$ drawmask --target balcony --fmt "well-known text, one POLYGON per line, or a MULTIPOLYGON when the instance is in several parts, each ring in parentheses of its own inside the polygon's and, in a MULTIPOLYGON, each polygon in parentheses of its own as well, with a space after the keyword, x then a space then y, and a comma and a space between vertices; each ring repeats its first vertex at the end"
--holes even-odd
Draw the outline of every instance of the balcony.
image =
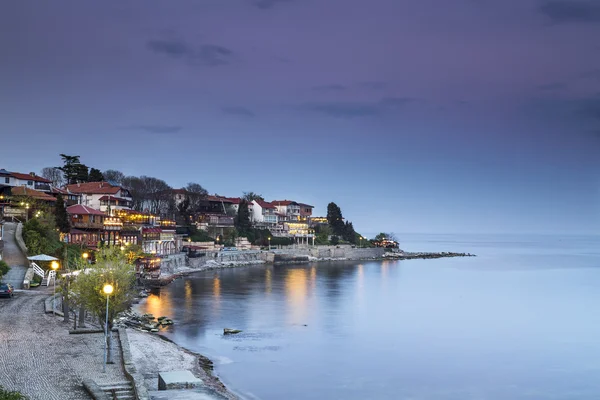
POLYGON ((98 222, 78 221, 71 221, 71 225, 73 228, 82 229, 90 229, 101 230, 105 227, 104 226, 103 222, 98 222))
POLYGON ((213 215, 208 218, 206 222, 208 222, 209 226, 214 227, 233 227, 234 225, 234 217, 224 216, 217 216, 213 215))
POLYGON ((46 183, 41 183, 37 182, 34 184, 34 188, 35 190, 44 191, 50 191, 51 189, 50 184, 46 183))

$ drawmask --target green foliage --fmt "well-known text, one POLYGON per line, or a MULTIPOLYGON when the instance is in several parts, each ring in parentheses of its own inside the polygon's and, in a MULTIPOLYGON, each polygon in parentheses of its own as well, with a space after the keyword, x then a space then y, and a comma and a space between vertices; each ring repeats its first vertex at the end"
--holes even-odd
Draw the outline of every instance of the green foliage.
POLYGON ((0 385, 0 400, 28 400, 29 398, 19 392, 15 391, 10 391, 6 390, 3 386, 0 385))
POLYGON ((329 244, 329 237, 332 233, 331 228, 327 225, 317 225, 315 228, 316 237, 315 240, 315 244, 320 245, 325 245, 329 244))
POLYGON ((252 228, 250 220, 250 216, 248 207, 248 203, 246 200, 242 200, 239 205, 238 212, 237 216, 235 217, 234 224, 240 236, 246 236, 250 232, 252 228))
POLYGON ((220 235, 220 243, 227 247, 231 247, 235 246, 235 241, 238 236, 237 230, 234 228, 230 229, 225 229, 223 235, 220 235))
POLYGON ((396 237, 394 233, 386 233, 382 232, 375 236, 376 237, 372 240, 377 241, 388 240, 397 241, 396 237))
POLYGON ((108 283, 112 285, 114 290, 109 299, 109 330, 112 326, 112 321, 117 315, 130 307, 136 293, 135 288, 135 274, 134 265, 128 262, 127 255, 117 247, 107 247, 99 250, 96 254, 96 264, 90 265, 88 273, 80 273, 71 285, 72 297, 76 304, 84 307, 98 317, 101 321, 105 322, 106 302, 106 296, 103 292, 104 285, 108 283))
POLYGON ((264 201, 264 197, 262 195, 252 192, 243 192, 243 197, 241 197, 249 203, 253 201, 254 200, 264 201))
POLYGON ((10 268, 7 263, 4 260, 0 260, 0 275, 4 276, 3 275, 7 274, 10 269, 10 268))
POLYGON ((56 224, 58 228, 61 233, 68 233, 70 230, 70 223, 69 218, 62 195, 58 194, 56 197, 57 199, 55 207, 55 216, 56 224))
POLYGON ((339 237, 334 235, 335 236, 332 236, 330 241, 331 245, 338 245, 340 241, 339 242, 339 237))
POLYGON ((62 247, 56 227, 53 215, 43 213, 41 217, 29 220, 23 227, 23 238, 30 255, 41 254, 56 255, 59 250, 62 247))
POLYGON ((270 242, 272 246, 286 246, 294 244, 294 240, 292 238, 280 237, 272 237, 270 242))
POLYGON ((333 233, 338 236, 343 236, 344 234, 345 226, 341 210, 334 202, 330 202, 327 207, 327 218, 329 225, 331 228, 333 233))
POLYGON ((203 230, 197 230, 197 231, 189 236, 192 242, 211 242, 215 240, 210 236, 209 236, 207 232, 203 230))
POLYGON ((102 173, 99 169, 93 168, 91 168, 89 172, 89 182, 99 182, 104 181, 104 177, 102 173))
POLYGON ((344 241, 354 244, 356 243, 357 235, 353 227, 353 226, 352 222, 347 221, 345 222, 342 237, 344 241))
POLYGON ((80 156, 72 156, 61 154, 60 155, 63 161, 63 166, 57 168, 63 172, 65 181, 69 184, 73 184, 83 182, 88 182, 89 177, 88 174, 88 167, 80 163, 80 156))

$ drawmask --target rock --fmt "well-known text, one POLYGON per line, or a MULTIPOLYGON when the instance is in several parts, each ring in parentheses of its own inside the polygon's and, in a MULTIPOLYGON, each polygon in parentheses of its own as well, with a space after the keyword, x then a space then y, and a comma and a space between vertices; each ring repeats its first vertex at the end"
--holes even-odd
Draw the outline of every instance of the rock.
POLYGON ((224 328, 224 335, 231 334, 235 334, 243 332, 241 330, 226 328, 224 328))

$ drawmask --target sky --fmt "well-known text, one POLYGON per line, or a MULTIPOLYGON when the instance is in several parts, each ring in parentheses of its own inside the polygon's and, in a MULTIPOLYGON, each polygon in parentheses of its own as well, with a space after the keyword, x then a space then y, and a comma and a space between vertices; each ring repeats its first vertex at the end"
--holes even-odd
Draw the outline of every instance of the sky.
POLYGON ((268 200, 292 199, 315 206, 315 214, 325 215, 327 203, 334 201, 359 232, 487 233, 544 233, 581 234, 598 233, 600 216, 600 1, 586 0, 206 0, 153 1, 18 0, 0 2, 0 169, 39 173, 43 167, 60 165, 60 153, 79 156, 87 166, 161 178, 175 188, 196 181, 218 195, 238 196, 247 191, 259 192, 268 200))

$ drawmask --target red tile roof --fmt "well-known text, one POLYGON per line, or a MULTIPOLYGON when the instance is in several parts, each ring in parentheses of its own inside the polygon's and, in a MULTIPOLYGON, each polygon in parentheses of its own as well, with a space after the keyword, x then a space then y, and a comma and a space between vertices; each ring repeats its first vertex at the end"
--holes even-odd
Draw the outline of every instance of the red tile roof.
POLYGON ((299 203, 297 204, 301 207, 307 207, 314 208, 314 206, 303 203, 299 203))
POLYGON ((107 182, 89 182, 87 183, 82 183, 67 185, 66 189, 74 193, 95 194, 116 194, 122 188, 118 186, 114 186, 107 182))
POLYGON ((271 203, 278 206, 285 206, 289 205, 293 203, 297 203, 295 201, 285 200, 272 200, 271 203))
POLYGON ((74 205, 67 207, 67 213, 71 214, 90 215, 98 215, 105 216, 107 215, 103 212, 84 205, 74 205))
POLYGON ((268 208, 272 209, 277 208, 271 203, 260 200, 255 200, 258 205, 263 208, 268 208))
POLYGON ((28 180, 45 183, 52 183, 52 181, 36 175, 27 174, 15 172, 10 172, 10 175, 15 178, 22 180, 28 180))
POLYGON ((44 201, 56 201, 56 198, 46 193, 25 187, 25 186, 12 187, 11 192, 12 196, 25 196, 44 201))

